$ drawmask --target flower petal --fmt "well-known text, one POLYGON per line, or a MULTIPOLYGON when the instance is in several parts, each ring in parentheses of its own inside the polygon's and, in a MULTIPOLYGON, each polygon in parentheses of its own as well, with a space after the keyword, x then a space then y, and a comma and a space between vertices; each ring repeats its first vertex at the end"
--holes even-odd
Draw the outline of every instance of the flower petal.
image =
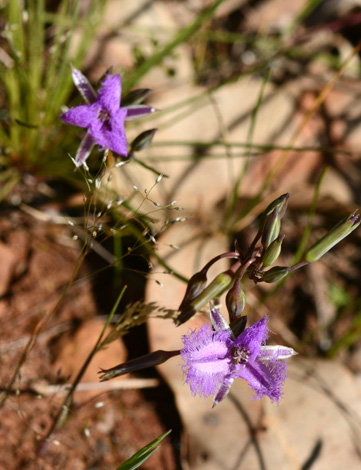
POLYGON ((235 379, 230 376, 226 376, 220 384, 213 401, 213 408, 226 397, 229 392, 234 380, 235 379))
POLYGON ((272 345, 270 346, 261 346, 259 355, 258 359, 262 361, 275 360, 282 360, 287 359, 298 353, 294 349, 285 346, 277 345, 272 345))
POLYGON ((138 105, 129 105, 123 108, 127 110, 127 114, 125 120, 129 121, 142 118, 154 112, 155 112, 155 108, 146 105, 142 105, 136 104, 138 105))
POLYGON ((103 110, 107 111, 110 115, 114 114, 119 111, 121 95, 121 82, 120 73, 114 76, 106 75, 105 79, 101 82, 102 86, 98 91, 98 96, 97 101, 101 106, 103 110))
POLYGON ((284 382, 287 376, 286 367, 286 361, 271 361, 267 364, 258 361, 254 361, 244 365, 238 365, 232 373, 233 377, 239 377, 245 379, 256 393, 255 399, 259 399, 266 395, 273 401, 279 402, 282 395, 282 390, 284 382))
POLYGON ((200 397, 204 397, 213 396, 216 392, 220 384, 224 378, 224 374, 219 372, 206 374, 207 373, 200 373, 198 369, 191 366, 187 368, 183 365, 183 371, 186 376, 186 381, 189 385, 192 396, 199 395, 200 397))
POLYGON ((87 132, 83 138, 80 144, 75 157, 75 163, 77 167, 80 167, 86 160, 90 154, 95 144, 94 140, 91 135, 87 132))
POLYGON ((124 126, 124 119, 126 111, 122 109, 118 109, 117 111, 108 121, 102 122, 98 120, 92 126, 89 130, 89 132, 97 144, 105 148, 108 148, 118 154, 124 156, 126 156, 128 152, 126 136, 124 126))
POLYGON ((211 373, 213 369, 215 372, 222 371, 228 372, 229 352, 228 343, 229 336, 226 332, 217 333, 213 332, 211 326, 205 323, 199 330, 191 331, 189 335, 184 335, 182 339, 184 346, 181 351, 182 358, 187 363, 197 364, 200 370, 203 370, 207 373, 211 373), (224 367, 224 363, 226 363, 227 367, 224 367))
POLYGON ((99 106, 95 103, 92 105, 81 105, 70 109, 65 113, 60 116, 60 119, 69 124, 79 127, 88 128, 92 126, 98 120, 99 106))
POLYGON ((229 375, 230 367, 229 349, 227 345, 229 338, 228 334, 224 332, 218 333, 214 333, 210 325, 206 324, 200 328, 200 329, 182 337, 184 347, 180 352, 185 363, 183 367, 183 371, 187 377, 186 380, 190 387, 192 395, 208 396, 214 395, 220 383, 225 376, 229 375))
POLYGON ((215 308, 212 308, 210 312, 210 316, 212 324, 212 325, 215 331, 219 332, 220 331, 228 331, 231 337, 232 331, 229 325, 226 321, 222 314, 215 308))
POLYGON ((95 102, 97 98, 97 95, 92 86, 86 77, 77 69, 72 66, 72 75, 73 81, 79 92, 83 98, 86 103, 91 104, 95 102))
POLYGON ((239 335, 235 341, 235 345, 239 347, 243 347, 249 351, 249 358, 252 359, 257 357, 259 353, 261 345, 267 338, 268 334, 267 323, 266 325, 267 320, 265 316, 263 318, 249 327, 245 329, 245 331, 239 335))

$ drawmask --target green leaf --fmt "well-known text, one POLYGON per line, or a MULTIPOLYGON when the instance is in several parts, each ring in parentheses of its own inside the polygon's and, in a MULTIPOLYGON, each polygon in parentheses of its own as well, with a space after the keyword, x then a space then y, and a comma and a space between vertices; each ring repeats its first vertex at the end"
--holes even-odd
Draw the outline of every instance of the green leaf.
POLYGON ((158 444, 171 432, 171 429, 147 445, 140 450, 125 462, 119 466, 118 466, 116 470, 132 470, 137 468, 145 461, 159 448, 158 444))

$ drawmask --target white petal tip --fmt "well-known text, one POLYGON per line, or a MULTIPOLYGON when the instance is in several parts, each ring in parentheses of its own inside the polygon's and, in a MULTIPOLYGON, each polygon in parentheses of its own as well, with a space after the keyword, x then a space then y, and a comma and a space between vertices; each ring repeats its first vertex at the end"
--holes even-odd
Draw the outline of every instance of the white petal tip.
POLYGON ((274 360, 284 360, 298 354, 294 349, 289 347, 277 345, 273 345, 271 346, 261 346, 260 354, 259 359, 263 361, 274 360))

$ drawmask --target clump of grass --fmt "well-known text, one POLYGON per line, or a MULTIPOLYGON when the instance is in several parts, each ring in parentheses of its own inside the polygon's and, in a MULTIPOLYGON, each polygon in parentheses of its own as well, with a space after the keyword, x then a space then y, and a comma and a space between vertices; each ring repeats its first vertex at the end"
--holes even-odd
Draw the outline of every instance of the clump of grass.
POLYGON ((71 133, 65 134, 61 131, 61 124, 58 118, 61 108, 68 100, 73 87, 69 67, 70 62, 80 67, 85 57, 89 44, 101 22, 103 10, 107 2, 98 0, 91 2, 86 15, 81 11, 81 0, 64 0, 60 2, 58 10, 53 13, 48 10, 45 0, 37 1, 7 1, 3 9, 4 27, 1 46, 0 77, 3 96, 0 135, 1 144, 0 151, 1 163, 8 171, 7 183, 14 185, 20 173, 26 171, 43 175, 65 175, 70 172, 71 166, 66 155, 70 148, 72 137, 71 133))

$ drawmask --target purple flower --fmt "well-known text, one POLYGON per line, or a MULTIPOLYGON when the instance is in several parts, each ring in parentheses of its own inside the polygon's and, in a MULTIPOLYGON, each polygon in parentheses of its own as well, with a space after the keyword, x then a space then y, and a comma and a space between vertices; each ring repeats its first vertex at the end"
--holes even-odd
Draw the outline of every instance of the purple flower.
POLYGON ((185 362, 183 369, 186 376, 186 381, 189 385, 193 396, 197 394, 205 397, 213 395, 214 401, 213 406, 217 405, 228 393, 235 378, 243 378, 248 382, 251 389, 255 391, 255 399, 259 399, 266 395, 273 401, 279 402, 282 395, 282 388, 287 374, 285 359, 295 354, 292 348, 281 346, 264 346, 268 335, 268 331, 265 317, 249 327, 235 339, 229 326, 217 309, 211 309, 211 317, 213 328, 207 324, 203 325, 200 329, 182 337, 184 347, 181 351, 182 358, 185 362))
POLYGON ((59 117, 65 122, 74 126, 86 128, 87 132, 80 145, 75 158, 75 162, 76 166, 81 166, 89 156, 95 144, 103 148, 109 149, 118 154, 127 157, 128 149, 124 125, 125 120, 130 120, 140 118, 154 111, 151 107, 143 105, 131 105, 124 107, 120 107, 121 95, 121 79, 119 74, 113 76, 107 74, 101 83, 102 85, 97 94, 96 93, 84 75, 78 70, 73 67, 72 74, 73 80, 79 91, 87 104, 74 107, 59 117))

